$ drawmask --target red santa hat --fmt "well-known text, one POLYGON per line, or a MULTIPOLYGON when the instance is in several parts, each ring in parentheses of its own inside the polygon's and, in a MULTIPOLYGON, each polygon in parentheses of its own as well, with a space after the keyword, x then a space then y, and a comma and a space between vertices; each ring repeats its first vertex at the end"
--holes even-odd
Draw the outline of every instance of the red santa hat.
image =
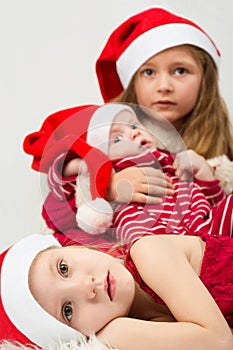
POLYGON ((57 320, 43 309, 36 301, 31 293, 28 280, 30 267, 37 254, 43 250, 52 247, 60 247, 59 243, 52 235, 46 235, 34 234, 23 239, 5 251, 0 254, 0 284, 1 288, 0 297, 0 318, 1 322, 0 333, 0 343, 6 341, 12 343, 19 343, 25 346, 35 346, 46 348, 52 347, 61 341, 68 342, 72 339, 81 340, 84 336, 79 332, 57 320))
POLYGON ((211 56, 218 68, 220 61, 220 53, 212 40, 204 30, 191 21, 160 8, 151 8, 131 17, 114 30, 107 42, 96 63, 96 71, 100 88, 104 101, 107 102, 119 95, 128 85, 133 76, 143 63, 156 54, 164 50, 175 46, 187 44, 196 46, 204 50, 211 56))
POLYGON ((133 113, 132 109, 124 104, 117 103, 100 106, 92 105, 86 106, 82 106, 58 112, 46 118, 40 130, 27 136, 24 141, 24 150, 28 153, 34 156, 32 167, 41 171, 47 172, 49 167, 55 158, 62 153, 66 153, 68 158, 72 152, 72 157, 79 157, 83 159, 86 165, 86 169, 83 169, 83 173, 78 175, 77 179, 76 194, 77 213, 76 217, 79 227, 85 231, 94 234, 99 234, 105 232, 107 228, 111 226, 112 220, 112 207, 108 202, 104 200, 108 187, 110 178, 112 173, 112 163, 107 155, 108 151, 109 135, 111 124, 115 116, 122 110, 129 110, 133 113))
POLYGON ((83 173, 79 174, 77 178, 76 191, 76 205, 78 209, 76 216, 77 222, 80 228, 92 234, 103 234, 112 224, 113 211, 111 206, 104 198, 106 194, 112 172, 112 164, 108 156, 109 139, 111 126, 112 123, 117 114, 122 111, 127 110, 134 114, 133 110, 129 106, 118 103, 110 103, 99 107, 93 114, 90 119, 86 135, 86 141, 89 148, 87 153, 82 155, 79 151, 79 155, 84 159, 87 169, 83 168, 83 173))

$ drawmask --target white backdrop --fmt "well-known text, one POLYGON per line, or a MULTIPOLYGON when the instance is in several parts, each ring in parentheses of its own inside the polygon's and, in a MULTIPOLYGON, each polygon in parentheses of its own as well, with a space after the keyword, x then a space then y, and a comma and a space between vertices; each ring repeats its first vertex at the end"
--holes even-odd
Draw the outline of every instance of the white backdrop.
POLYGON ((41 208, 44 195, 41 194, 41 176, 31 169, 32 158, 24 153, 22 149, 23 138, 29 133, 38 130, 44 118, 57 110, 87 103, 103 103, 98 89, 94 63, 113 29, 130 16, 144 9, 154 6, 161 6, 193 20, 209 33, 216 43, 222 54, 222 62, 220 72, 220 81, 222 93, 233 117, 233 101, 231 97, 233 72, 232 64, 233 56, 232 39, 233 25, 232 20, 233 2, 228 0, 164 0, 159 1, 147 0, 65 0, 10 0, 6 1, 0 0, 0 91, 1 101, 0 105, 1 125, 1 172, 0 217, 1 226, 0 239, 0 249, 4 248, 18 239, 31 233, 40 232, 43 228, 41 216, 41 208))

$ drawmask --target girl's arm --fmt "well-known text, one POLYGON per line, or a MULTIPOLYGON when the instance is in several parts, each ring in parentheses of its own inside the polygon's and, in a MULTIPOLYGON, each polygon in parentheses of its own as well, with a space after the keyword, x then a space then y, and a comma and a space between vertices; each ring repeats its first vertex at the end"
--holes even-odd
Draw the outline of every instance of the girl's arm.
POLYGON ((150 167, 135 167, 133 166, 120 171, 112 175, 109 186, 108 192, 106 198, 110 202, 114 201, 120 203, 120 202, 127 203, 132 202, 152 204, 157 204, 162 202, 161 197, 165 195, 174 195, 173 187, 171 181, 161 170, 150 167))
POLYGON ((177 322, 173 323, 169 322, 155 322, 129 318, 117 318, 110 323, 96 336, 103 344, 110 345, 120 350, 203 350, 228 350, 232 349, 233 343, 228 334, 226 334, 225 338, 218 337, 215 335, 207 335, 208 331, 203 330, 199 325, 186 322, 177 322))
POLYGON ((176 175, 180 177, 181 180, 191 180, 194 176, 194 180, 198 185, 208 201, 212 207, 218 204, 225 196, 224 192, 221 186, 219 181, 215 177, 213 167, 201 156, 192 150, 187 150, 177 154, 173 165, 176 170, 176 175))
POLYGON ((176 155, 175 160, 173 166, 176 170, 176 174, 182 181, 186 181, 190 179, 193 177, 197 180, 206 181, 211 181, 215 180, 214 172, 212 167, 208 164, 204 157, 201 156, 194 151, 192 150, 187 150, 181 152, 176 155))
POLYGON ((229 350, 233 348, 233 339, 231 331, 218 307, 189 262, 190 254, 190 248, 183 242, 194 242, 197 237, 170 236, 164 235, 162 236, 151 236, 145 237, 137 241, 131 249, 131 255, 138 270, 145 283, 159 295, 164 301, 177 321, 173 323, 169 322, 155 322, 126 318, 113 320, 99 335, 99 338, 102 342, 105 338, 112 344, 122 350, 137 350, 141 349, 154 350, 210 350, 229 350))

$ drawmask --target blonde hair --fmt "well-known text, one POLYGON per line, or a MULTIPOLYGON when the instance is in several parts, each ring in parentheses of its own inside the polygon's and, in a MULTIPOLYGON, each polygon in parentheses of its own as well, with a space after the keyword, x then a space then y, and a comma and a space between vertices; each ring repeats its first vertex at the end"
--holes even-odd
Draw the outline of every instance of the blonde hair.
MULTIPOLYGON (((178 130, 184 141, 187 148, 192 149, 207 159, 215 157, 220 155, 225 154, 231 159, 233 159, 233 131, 232 126, 227 108, 219 90, 218 77, 218 73, 215 65, 211 57, 203 50, 197 47, 190 45, 185 45, 190 51, 197 63, 201 65, 203 71, 203 75, 198 98, 195 108, 190 113, 183 118, 183 122, 181 126, 178 130)), ((136 73, 131 80, 129 86, 113 101, 120 102, 124 102, 137 104, 137 99, 134 87, 134 83, 137 73, 136 73)))

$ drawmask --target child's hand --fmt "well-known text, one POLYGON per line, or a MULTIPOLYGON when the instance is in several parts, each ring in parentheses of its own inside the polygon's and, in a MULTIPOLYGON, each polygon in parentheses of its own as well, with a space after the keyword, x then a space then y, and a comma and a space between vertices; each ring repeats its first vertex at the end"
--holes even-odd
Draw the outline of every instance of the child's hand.
POLYGON ((174 193, 173 186, 169 177, 164 174, 161 170, 150 167, 129 167, 112 175, 110 183, 108 192, 106 198, 109 202, 114 201, 124 203, 135 202, 139 203, 156 204, 164 202, 161 197, 165 195, 173 195, 174 193))
POLYGON ((175 174, 179 177, 181 181, 191 181, 193 177, 198 180, 209 181, 215 180, 213 168, 208 164, 204 157, 201 156, 194 151, 192 150, 187 150, 181 152, 176 155, 175 160, 173 164, 174 169, 176 170, 175 174))
POLYGON ((66 177, 75 176, 79 174, 81 170, 81 164, 84 162, 79 158, 74 158, 65 165, 63 169, 63 177, 66 177))

